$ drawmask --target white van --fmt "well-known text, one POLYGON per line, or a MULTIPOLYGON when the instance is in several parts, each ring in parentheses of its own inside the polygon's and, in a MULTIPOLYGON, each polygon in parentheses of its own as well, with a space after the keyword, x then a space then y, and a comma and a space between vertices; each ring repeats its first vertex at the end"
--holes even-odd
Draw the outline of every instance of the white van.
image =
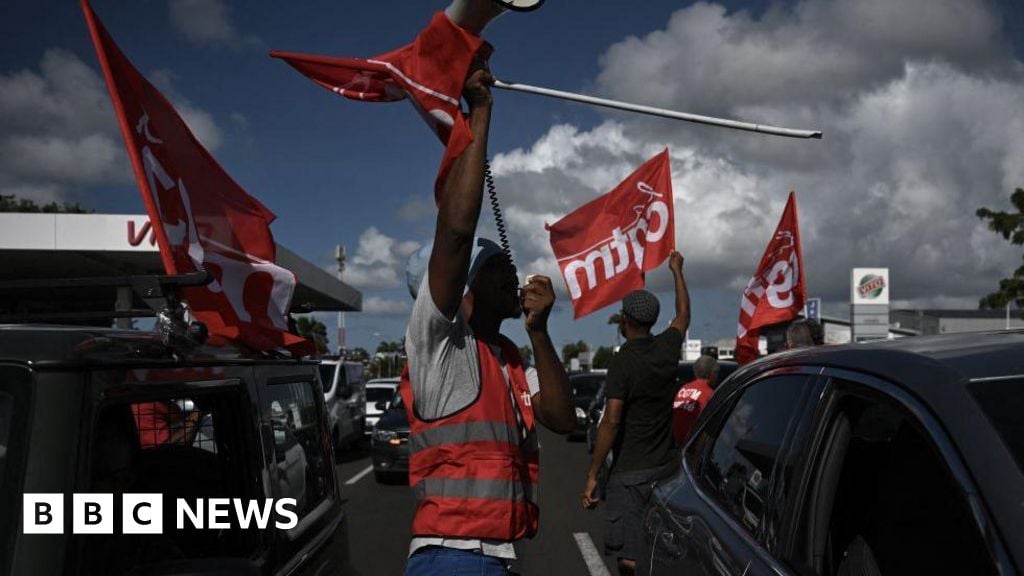
POLYGON ((366 409, 366 395, 364 377, 364 366, 357 362, 347 362, 336 359, 322 359, 319 368, 325 399, 325 406, 328 413, 329 424, 335 449, 339 451, 350 446, 361 439, 368 428, 365 423, 366 409))

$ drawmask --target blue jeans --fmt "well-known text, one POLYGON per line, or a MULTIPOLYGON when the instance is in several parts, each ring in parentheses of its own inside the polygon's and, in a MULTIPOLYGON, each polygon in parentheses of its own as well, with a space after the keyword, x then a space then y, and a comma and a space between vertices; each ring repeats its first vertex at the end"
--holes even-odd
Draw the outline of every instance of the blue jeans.
POLYGON ((435 546, 430 546, 416 551, 408 560, 404 576, 453 576, 457 575, 506 576, 510 574, 506 560, 484 555, 477 551, 464 550, 435 546))

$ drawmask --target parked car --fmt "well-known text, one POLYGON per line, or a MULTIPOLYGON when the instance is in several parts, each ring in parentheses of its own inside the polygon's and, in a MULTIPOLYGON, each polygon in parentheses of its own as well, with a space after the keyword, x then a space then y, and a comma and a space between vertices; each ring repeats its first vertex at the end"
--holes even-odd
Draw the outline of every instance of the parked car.
POLYGON ((1024 331, 908 338, 886 343, 800 349, 771 356, 743 368, 720 387, 700 417, 675 476, 656 484, 645 522, 649 548, 637 573, 646 575, 761 574, 869 575, 932 574, 1017 574, 1024 565, 1024 473, 1024 426, 1024 331))
POLYGON ((371 458, 376 481, 381 483, 395 481, 406 480, 409 468, 409 441, 410 425, 401 395, 396 391, 388 403, 379 402, 379 407, 386 410, 377 423, 371 435, 371 458))
POLYGON ((598 393, 603 387, 607 373, 578 373, 570 375, 570 383, 574 397, 575 407, 576 425, 566 438, 577 441, 588 437, 588 412, 598 393))
POLYGON ((366 395, 364 379, 364 366, 357 362, 350 362, 328 358, 321 360, 320 372, 333 442, 336 450, 342 450, 349 447, 363 438, 366 427, 366 395))
POLYGON ((366 421, 365 434, 370 435, 381 416, 386 410, 387 405, 394 396, 398 388, 399 382, 399 378, 381 378, 369 380, 366 384, 366 400, 365 407, 366 421), (382 401, 384 404, 382 409, 378 407, 382 401))
POLYGON ((588 453, 593 453, 596 442, 597 430, 604 413, 605 401, 605 382, 602 382, 586 410, 586 433, 585 437, 588 453))
POLYGON ((156 332, 21 324, 0 326, 0 484, 0 574, 44 576, 145 574, 256 575, 348 574, 347 518, 338 495, 324 400, 315 362, 265 356, 229 348, 198 347, 191 349, 172 347, 156 332), (176 527, 175 501, 213 497, 262 502, 266 499, 295 498, 298 523, 293 529, 241 529, 230 514, 232 528, 215 530, 176 527), (72 534, 72 493, 110 493, 117 504, 113 534, 72 534), (120 500, 124 493, 163 494, 163 534, 139 536, 121 533, 120 500), (65 527, 62 534, 24 534, 23 519, 34 511, 22 509, 25 494, 63 494, 65 527))

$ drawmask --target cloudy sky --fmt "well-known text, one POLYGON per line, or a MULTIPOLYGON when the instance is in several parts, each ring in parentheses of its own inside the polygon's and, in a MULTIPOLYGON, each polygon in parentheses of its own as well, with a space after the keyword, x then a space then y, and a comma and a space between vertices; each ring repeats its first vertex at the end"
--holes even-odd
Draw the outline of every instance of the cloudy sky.
MULTIPOLYGON (((590 0, 582 12, 578 2, 550 1, 536 14, 503 16, 486 33, 497 49, 491 65, 499 77, 697 113, 825 131, 823 141, 790 140, 597 110, 526 95, 497 93, 490 150, 520 272, 557 273, 543 226, 609 189, 645 160, 668 145, 672 153, 677 235, 694 295, 693 336, 711 340, 734 335, 740 289, 752 274, 790 190, 796 190, 809 294, 824 298, 826 314, 846 316, 850 267, 889 266, 895 306, 971 307, 1020 261, 1021 255, 972 216, 978 206, 1008 207, 1009 192, 1024 185, 1024 9, 1019 0, 806 0, 795 2, 737 1, 682 3, 668 0, 633 2, 590 0)), ((365 312, 348 316, 350 345, 374 348, 379 340, 401 338, 410 303, 402 281, 405 257, 431 236, 434 214, 430 192, 441 149, 409 106, 358 104, 333 97, 265 55, 269 48, 344 56, 371 56, 407 42, 446 1, 294 2, 203 0, 95 0, 93 6, 129 59, 170 97, 198 136, 241 184, 280 216, 272 228, 279 242, 329 269, 335 244, 345 244, 351 257, 347 280, 365 293, 365 312)), ((103 212, 143 212, 77 2, 7 3, 0 14, 0 192, 41 200, 69 200, 103 212)), ((574 323, 563 290, 551 329, 557 344, 584 337, 596 345, 614 342, 614 331, 605 324, 611 308, 574 323)), ((648 276, 649 285, 670 306, 669 275, 665 271, 648 276)), ((510 335, 522 340, 522 328, 510 326, 510 335)))

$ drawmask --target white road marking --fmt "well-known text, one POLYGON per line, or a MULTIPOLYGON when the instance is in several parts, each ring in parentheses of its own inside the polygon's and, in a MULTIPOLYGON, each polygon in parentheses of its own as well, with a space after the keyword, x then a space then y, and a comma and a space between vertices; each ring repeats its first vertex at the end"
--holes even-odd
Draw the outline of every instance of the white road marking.
POLYGON ((354 484, 360 480, 368 474, 373 471, 373 466, 371 465, 366 468, 345 482, 346 485, 350 485, 354 484))
POLYGON ((610 573, 605 564, 602 556, 597 549, 592 539, 588 533, 574 533, 573 536, 587 566, 590 576, 610 576, 610 573))

